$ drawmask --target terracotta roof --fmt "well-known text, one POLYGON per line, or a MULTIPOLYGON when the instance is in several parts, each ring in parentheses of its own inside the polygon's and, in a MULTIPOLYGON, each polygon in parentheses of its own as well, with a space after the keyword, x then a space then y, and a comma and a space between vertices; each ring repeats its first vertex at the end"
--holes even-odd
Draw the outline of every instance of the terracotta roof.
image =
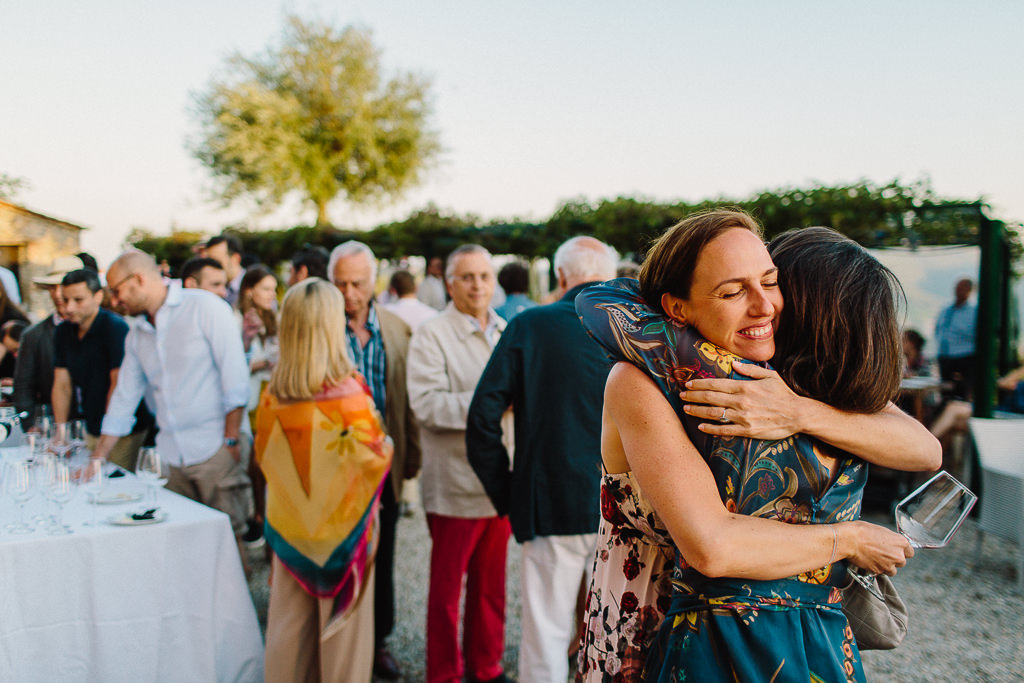
POLYGON ((12 211, 23 214, 39 218, 71 228, 82 230, 88 229, 81 226, 45 215, 11 203, 6 201, 0 200, 0 209, 5 208, 12 211))

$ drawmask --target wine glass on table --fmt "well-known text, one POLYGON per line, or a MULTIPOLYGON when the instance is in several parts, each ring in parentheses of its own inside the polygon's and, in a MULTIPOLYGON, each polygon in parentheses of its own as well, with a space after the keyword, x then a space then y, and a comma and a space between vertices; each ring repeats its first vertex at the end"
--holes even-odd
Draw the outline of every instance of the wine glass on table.
POLYGON ((30 462, 30 469, 36 493, 41 503, 41 509, 31 517, 32 522, 39 528, 47 528, 54 523, 54 516, 47 511, 47 505, 50 501, 47 495, 47 490, 55 464, 57 460, 56 456, 49 452, 43 452, 36 455, 30 462))
MULTIPOLYGON (((895 517, 898 532, 906 538, 915 549, 928 549, 945 547, 962 524, 977 501, 976 495, 946 471, 940 471, 900 501, 895 507, 895 517)), ((884 599, 876 584, 876 576, 851 566, 850 571, 851 577, 878 598, 884 599)))
POLYGON ((103 471, 104 460, 97 458, 89 458, 85 464, 79 472, 79 486, 91 499, 91 521, 83 524, 86 526, 96 526, 96 509, 105 486, 105 477, 103 471))
POLYGON ((150 506, 156 508, 156 488, 160 481, 162 470, 162 466, 161 459, 156 448, 152 447, 141 448, 135 474, 147 487, 147 498, 150 502, 150 506))
POLYGON ((55 423, 53 430, 53 437, 50 442, 49 447, 50 452, 61 458, 65 457, 73 448, 71 436, 71 422, 55 423))
POLYGON ((75 490, 69 467, 66 463, 58 461, 54 465, 49 474, 49 480, 46 492, 47 498, 56 505, 57 511, 54 521, 49 530, 50 535, 63 535, 72 533, 72 529, 63 523, 63 507, 73 498, 75 490))
POLYGON ((9 497, 15 502, 19 509, 18 522, 9 524, 6 528, 11 534, 23 534, 33 532, 33 527, 25 521, 25 506, 35 493, 35 486, 33 480, 31 464, 25 460, 9 463, 5 479, 5 490, 9 497))
POLYGON ((82 419, 77 419, 69 422, 69 435, 72 448, 76 453, 80 449, 84 448, 87 444, 86 436, 87 432, 86 422, 82 419))

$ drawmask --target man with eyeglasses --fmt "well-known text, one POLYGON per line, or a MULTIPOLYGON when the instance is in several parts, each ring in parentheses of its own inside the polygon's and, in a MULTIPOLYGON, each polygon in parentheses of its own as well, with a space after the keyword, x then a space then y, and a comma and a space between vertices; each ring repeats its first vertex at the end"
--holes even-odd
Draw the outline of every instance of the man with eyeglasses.
POLYGON ((124 356, 115 388, 102 423, 101 436, 92 457, 106 459, 119 439, 131 432, 136 407, 145 394, 151 397, 158 427, 156 446, 169 473, 167 488, 229 514, 236 537, 244 531, 251 501, 249 478, 246 472, 251 435, 244 413, 249 393, 249 374, 240 335, 228 303, 201 291, 182 288, 180 282, 166 283, 151 255, 133 250, 121 255, 110 267, 107 275, 112 302, 139 319, 125 338, 124 356))
MULTIPOLYGON (((495 274, 488 251, 477 245, 463 245, 450 254, 445 273, 451 302, 440 315, 423 323, 411 337, 408 362, 408 385, 410 405, 420 427, 422 498, 432 541, 427 611, 426 648, 426 678, 428 683, 456 681, 507 681, 501 663, 504 648, 506 559, 510 528, 507 517, 500 517, 467 459, 465 433, 469 406, 479 379, 506 324, 489 306, 495 287, 495 274), (460 649, 458 615, 464 577, 466 588, 464 615, 464 651, 460 649)), ((511 449, 511 413, 507 413, 503 422, 506 448, 511 449)))

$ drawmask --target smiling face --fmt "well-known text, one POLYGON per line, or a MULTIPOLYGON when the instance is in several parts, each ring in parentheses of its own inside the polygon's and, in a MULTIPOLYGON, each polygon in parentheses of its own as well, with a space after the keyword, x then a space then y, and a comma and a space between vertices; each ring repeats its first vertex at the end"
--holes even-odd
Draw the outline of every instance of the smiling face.
POLYGON ((769 361, 774 354, 774 322, 784 303, 778 285, 777 270, 760 238, 746 229, 730 229, 708 243, 701 252, 694 270, 689 299, 684 300, 671 294, 663 294, 662 304, 670 316, 694 325, 707 340, 746 359, 757 361, 769 361))
POLYGON ((272 276, 266 276, 254 285, 251 290, 250 295, 254 306, 263 310, 272 310, 276 299, 277 279, 272 276))
POLYGON ((227 290, 227 279, 225 271, 221 268, 216 268, 207 266, 200 269, 198 274, 198 278, 195 282, 196 287, 210 292, 221 298, 226 298, 227 290))
POLYGON ((482 319, 486 318, 491 300, 493 296, 496 281, 493 267, 488 256, 484 253, 470 252, 456 256, 451 275, 446 285, 456 310, 482 319))

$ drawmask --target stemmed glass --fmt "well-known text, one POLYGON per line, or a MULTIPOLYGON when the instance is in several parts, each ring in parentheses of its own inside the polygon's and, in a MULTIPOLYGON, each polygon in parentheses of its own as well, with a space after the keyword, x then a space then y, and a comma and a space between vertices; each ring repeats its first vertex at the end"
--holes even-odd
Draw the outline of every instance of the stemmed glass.
POLYGON ((139 458, 135 474, 147 487, 147 498, 151 498, 151 506, 156 508, 156 487, 160 479, 162 470, 161 459, 155 447, 147 447, 141 449, 139 458))
POLYGON ((85 420, 77 419, 69 423, 70 427, 69 436, 72 447, 76 451, 86 446, 86 439, 87 429, 85 420))
MULTIPOLYGON (((962 524, 977 501, 977 496, 946 471, 940 471, 900 501, 895 508, 895 515, 898 532, 906 538, 914 548, 938 548, 945 547, 962 524)), ((860 584, 879 599, 884 599, 876 584, 876 575, 866 573, 852 566, 849 574, 860 584)))
POLYGON ((99 499, 103 491, 105 480, 103 472, 103 460, 98 458, 89 458, 79 473, 80 488, 90 496, 92 500, 92 507, 91 522, 85 523, 86 526, 96 526, 96 509, 99 503, 99 499))
POLYGON ((18 506, 19 510, 18 522, 10 524, 6 527, 9 532, 15 534, 31 533, 34 528, 25 521, 25 506, 35 493, 35 489, 32 477, 31 465, 25 461, 9 463, 5 483, 5 488, 7 493, 18 506))
POLYGON ((54 427, 54 433, 49 445, 49 450, 59 457, 63 457, 74 448, 71 436, 71 423, 63 422, 65 423, 56 423, 54 427))
POLYGON ((60 535, 72 533, 72 529, 63 523, 63 506, 73 498, 75 490, 69 468, 64 462, 56 462, 49 474, 49 480, 46 491, 47 498, 57 506, 57 513, 49 531, 50 535, 60 535))

